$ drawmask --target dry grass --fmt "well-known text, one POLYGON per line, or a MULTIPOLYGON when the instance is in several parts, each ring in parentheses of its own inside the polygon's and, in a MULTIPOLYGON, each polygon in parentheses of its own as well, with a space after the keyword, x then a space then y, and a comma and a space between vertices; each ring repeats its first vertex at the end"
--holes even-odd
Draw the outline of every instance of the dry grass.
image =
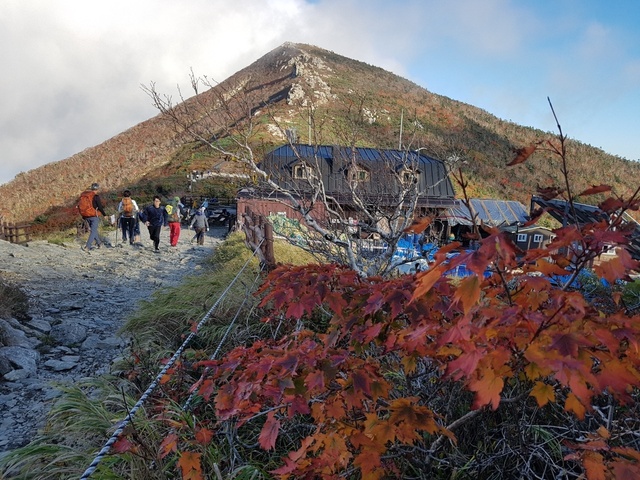
POLYGON ((28 319, 28 297, 18 286, 13 284, 6 279, 0 276, 0 318, 9 319, 7 318, 28 319))

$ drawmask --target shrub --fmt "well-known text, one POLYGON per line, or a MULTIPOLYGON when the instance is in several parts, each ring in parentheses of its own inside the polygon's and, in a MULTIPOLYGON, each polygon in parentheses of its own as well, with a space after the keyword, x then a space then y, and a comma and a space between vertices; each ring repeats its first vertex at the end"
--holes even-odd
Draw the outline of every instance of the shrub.
POLYGON ((0 318, 5 318, 28 319, 28 296, 17 286, 0 277, 0 318))

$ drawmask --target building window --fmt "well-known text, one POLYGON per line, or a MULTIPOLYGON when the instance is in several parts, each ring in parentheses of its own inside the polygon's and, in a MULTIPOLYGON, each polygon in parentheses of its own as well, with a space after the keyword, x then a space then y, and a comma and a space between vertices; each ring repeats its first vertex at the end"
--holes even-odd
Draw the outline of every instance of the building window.
POLYGON ((536 243, 541 243, 543 240, 543 235, 541 234, 535 234, 533 238, 533 242, 536 243))
POLYGON ((417 183, 418 181, 418 172, 417 171, 405 168, 401 172, 401 180, 404 185, 409 185, 412 183, 417 183))
POLYGON ((528 235, 523 233, 519 233, 517 236, 517 242, 526 242, 527 240, 528 235))
POLYGON ((298 179, 310 179, 313 175, 312 169, 309 165, 302 163, 293 166, 293 178, 298 179))
POLYGON ((369 172, 362 168, 355 166, 348 169, 347 173, 348 177, 351 182, 358 183, 365 182, 369 180, 369 172))

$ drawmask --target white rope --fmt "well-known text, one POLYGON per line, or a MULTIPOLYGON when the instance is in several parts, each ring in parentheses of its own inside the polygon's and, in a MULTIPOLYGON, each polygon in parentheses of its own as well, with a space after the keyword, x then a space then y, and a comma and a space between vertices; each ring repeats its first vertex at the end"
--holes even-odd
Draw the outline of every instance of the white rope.
MULTIPOLYGON (((229 324, 215 351, 209 358, 209 360, 214 360, 217 356, 223 345, 227 337, 234 325, 243 307, 247 301, 248 295, 245 296, 241 304, 238 308, 232 320, 229 324)), ((190 409, 190 405, 196 394, 195 388, 194 390, 183 405, 183 411, 186 411, 190 409)), ((260 277, 260 275, 264 269, 264 265, 262 265, 249 290, 252 291, 260 277)), ((209 367, 206 367, 199 379, 194 385, 198 385, 204 378, 205 374, 209 371, 209 367)))

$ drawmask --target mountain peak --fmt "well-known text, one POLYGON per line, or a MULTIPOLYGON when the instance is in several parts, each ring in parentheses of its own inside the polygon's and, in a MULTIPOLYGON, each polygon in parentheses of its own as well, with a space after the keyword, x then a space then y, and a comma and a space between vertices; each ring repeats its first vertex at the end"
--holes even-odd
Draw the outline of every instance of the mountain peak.
MULTIPOLYGON (((351 59, 313 45, 285 42, 212 88, 186 100, 213 107, 221 96, 245 93, 255 125, 260 128, 259 140, 262 147, 278 146, 285 142, 281 127, 298 131, 305 137, 310 135, 307 113, 310 109, 323 117, 320 143, 342 144, 353 141, 359 146, 396 149, 399 141, 412 148, 423 148, 433 157, 444 158, 454 153, 466 157, 471 196, 518 200, 526 204, 538 185, 545 186, 559 181, 559 172, 549 154, 537 153, 525 165, 505 173, 505 166, 511 159, 514 149, 550 138, 549 133, 503 121, 483 110, 431 92, 384 69, 351 59)), ((179 155, 183 139, 178 137, 172 125, 160 114, 128 129, 114 137, 65 159, 20 174, 10 182, 0 186, 0 214, 9 222, 31 221, 51 207, 74 205, 78 195, 93 182, 99 182, 107 192, 134 186, 141 179, 159 175, 160 171, 184 174, 190 167, 188 158, 173 162, 179 155)), ((625 161, 595 148, 571 141, 569 153, 582 163, 576 171, 577 191, 595 181, 609 184, 622 195, 631 188, 630 182, 640 177, 640 163, 625 161)))

